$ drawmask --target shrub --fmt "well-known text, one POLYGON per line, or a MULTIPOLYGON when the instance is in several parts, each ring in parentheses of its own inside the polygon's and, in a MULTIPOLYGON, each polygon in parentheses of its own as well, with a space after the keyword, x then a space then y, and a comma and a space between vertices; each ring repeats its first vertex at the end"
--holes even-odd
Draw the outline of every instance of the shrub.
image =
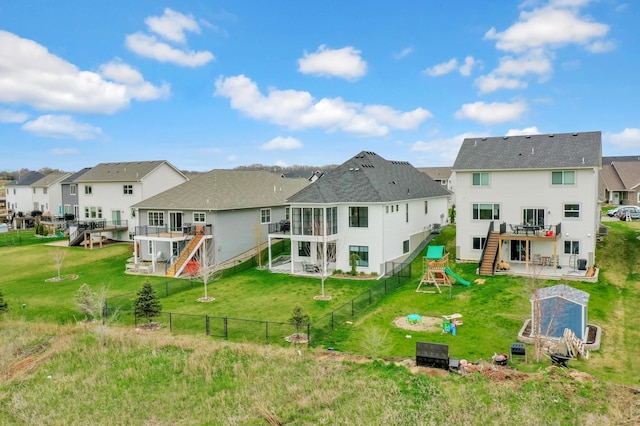
POLYGON ((148 280, 143 285, 142 289, 138 293, 134 305, 134 310, 136 318, 145 317, 148 323, 151 323, 152 318, 159 316, 162 308, 160 300, 148 280))
POLYGON ((4 300, 4 296, 1 290, 0 293, 0 313, 7 312, 8 310, 8 303, 4 300))

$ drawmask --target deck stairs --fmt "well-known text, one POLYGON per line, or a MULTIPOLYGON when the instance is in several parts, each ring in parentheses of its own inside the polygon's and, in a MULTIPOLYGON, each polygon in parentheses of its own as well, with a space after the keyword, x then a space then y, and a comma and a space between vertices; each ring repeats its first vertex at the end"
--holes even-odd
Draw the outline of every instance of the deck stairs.
POLYGON ((204 233, 197 233, 193 239, 191 239, 189 243, 182 252, 176 261, 169 269, 166 274, 167 277, 178 277, 183 271, 188 261, 192 259, 195 254, 202 244, 205 239, 204 233))
POLYGON ((493 276, 495 271, 495 262, 498 251, 499 241, 499 235, 500 235, 498 231, 491 231, 489 235, 484 252, 484 255, 481 261, 479 269, 479 275, 493 276))

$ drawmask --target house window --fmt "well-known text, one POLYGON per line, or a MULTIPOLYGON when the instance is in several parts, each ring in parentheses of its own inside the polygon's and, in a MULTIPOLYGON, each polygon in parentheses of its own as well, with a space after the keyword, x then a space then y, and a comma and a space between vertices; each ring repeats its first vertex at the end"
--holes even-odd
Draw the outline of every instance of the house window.
POLYGON ((153 256, 154 254, 154 247, 153 242, 152 240, 148 240, 148 255, 153 256))
POLYGON ((386 207, 386 213, 389 213, 389 206, 388 205, 384 207, 386 207))
POLYGON ((545 222, 545 209, 528 208, 523 210, 523 222, 521 223, 532 225, 538 225, 543 226, 545 222))
POLYGON ((34 195, 35 193, 36 195, 36 188, 33 188, 32 190, 34 195))
POLYGON ((85 185, 84 187, 84 191, 85 195, 92 195, 92 186, 88 185, 85 185))
POLYGON ((77 193, 77 185, 75 184, 71 184, 70 187, 70 195, 76 195, 77 193))
POLYGON ((473 237, 472 244, 473 249, 476 250, 483 250, 486 243, 486 238, 484 237, 473 237))
POLYGON ((472 174, 472 185, 475 186, 489 186, 489 173, 487 172, 477 172, 472 174))
POLYGON ((292 233, 295 235, 299 235, 301 234, 302 226, 301 208, 293 208, 292 211, 292 233))
POLYGON ((406 240, 404 241, 403 242, 403 254, 405 254, 409 252, 410 248, 410 240, 406 240))
POLYGON ((91 219, 102 218, 102 208, 100 207, 95 207, 89 206, 91 207, 85 207, 84 210, 84 217, 88 219, 91 219))
POLYGON ((368 255, 369 251, 367 246, 349 246, 349 259, 351 259, 351 255, 354 254, 358 255, 358 260, 356 262, 356 266, 360 266, 367 267, 369 266, 368 255))
POLYGON ((580 205, 578 204, 565 204, 563 205, 564 217, 567 218, 579 218, 580 216, 580 205))
POLYGON ((575 171, 553 171, 552 174, 552 185, 575 185, 575 171))
POLYGON ((573 254, 577 255, 581 253, 580 252, 579 241, 575 241, 569 240, 564 242, 564 253, 567 254, 573 254))
POLYGON ((349 227, 368 227, 368 207, 349 207, 349 227))
POLYGON ((261 209, 260 211, 261 223, 263 224, 267 224, 271 222, 271 209, 269 208, 265 208, 267 209, 261 209))
POLYGON ((39 204, 38 202, 34 202, 33 205, 33 210, 38 210, 39 208, 39 204))
POLYGON ((500 220, 500 204, 473 204, 473 220, 500 220))
POLYGON ((290 220, 290 207, 286 207, 285 210, 285 220, 290 220))
POLYGON ((193 215, 193 222, 196 223, 205 223, 206 221, 206 213, 204 212, 194 212, 193 215))
POLYGON ((309 257, 310 255, 310 242, 308 241, 298 241, 298 255, 301 257, 309 257))
POLYGON ((47 188, 43 188, 43 193, 45 196, 48 192, 48 189, 47 188))
POLYGON ((408 223, 409 221, 409 205, 407 202, 405 205, 405 222, 408 223))
POLYGON ((164 212, 155 211, 151 211, 149 212, 148 213, 148 225, 151 226, 164 226, 164 212))
POLYGON ((313 209, 311 208, 303 208, 302 211, 302 229, 303 235, 313 235, 312 224, 313 209))
POLYGON ((65 204, 64 207, 64 213, 66 214, 70 214, 72 213, 72 209, 71 205, 65 204))
POLYGON ((327 207, 326 210, 326 217, 328 234, 333 235, 338 233, 338 224, 337 211, 337 207, 327 207))
POLYGON ((426 199, 424 202, 424 213, 427 214, 428 214, 428 202, 426 199))
POLYGON ((123 185, 123 194, 126 195, 132 195, 133 193, 133 185, 127 184, 128 185, 123 185))

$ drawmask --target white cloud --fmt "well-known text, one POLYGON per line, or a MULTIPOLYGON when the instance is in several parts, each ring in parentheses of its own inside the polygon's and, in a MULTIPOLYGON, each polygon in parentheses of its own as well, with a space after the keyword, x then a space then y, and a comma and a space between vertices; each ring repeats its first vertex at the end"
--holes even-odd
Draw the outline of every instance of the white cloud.
POLYGON ((396 59, 402 59, 408 56, 413 53, 415 49, 412 47, 408 47, 403 49, 399 52, 394 54, 393 57, 396 59))
POLYGON ((526 112, 528 108, 525 102, 520 101, 512 103, 504 103, 496 102, 488 104, 483 102, 477 102, 463 105, 454 115, 456 119, 467 119, 482 123, 486 125, 494 124, 517 120, 526 112))
POLYGON ((340 98, 324 98, 317 100, 308 92, 270 88, 268 93, 265 97, 259 90, 255 82, 243 75, 229 77, 220 77, 216 82, 215 95, 228 98, 232 107, 255 119, 263 120, 293 129, 322 128, 330 132, 338 130, 365 136, 384 136, 394 129, 406 130, 415 128, 431 116, 430 111, 420 108, 407 112, 398 111, 390 107, 381 105, 365 105, 347 102, 340 98))
POLYGON ((610 143, 620 148, 629 149, 640 149, 640 128, 625 128, 622 132, 618 133, 606 133, 604 139, 610 143))
POLYGON ((523 76, 529 74, 545 75, 552 73, 552 67, 551 62, 541 49, 533 49, 518 57, 505 56, 500 59, 500 65, 492 72, 496 74, 501 75, 523 76))
POLYGON ((529 11, 522 11, 517 22, 502 32, 498 32, 495 28, 491 28, 485 35, 485 39, 496 40, 496 47, 501 50, 516 52, 523 52, 531 48, 544 47, 557 47, 569 44, 589 45, 595 39, 605 37, 609 30, 608 25, 596 22, 587 17, 579 16, 578 7, 587 3, 583 1, 556 1, 546 6, 529 11))
POLYGON ((457 69, 458 63, 456 58, 449 59, 449 61, 438 64, 424 70, 424 73, 430 76, 435 77, 447 74, 457 69))
POLYGON ((276 166, 283 167, 283 168, 288 167, 288 164, 283 160, 277 160, 275 164, 276 166))
POLYGON ((260 149, 265 150, 286 150, 299 149, 303 147, 302 143, 298 139, 291 137, 277 137, 260 146, 260 149))
POLYGON ((449 165, 453 164, 458 153, 461 145, 464 139, 468 138, 489 136, 488 134, 482 133, 463 133, 449 138, 437 138, 426 141, 419 141, 412 144, 410 148, 412 152, 428 154, 428 158, 420 159, 421 163, 433 165, 449 165))
POLYGON ((74 148, 53 148, 48 150, 49 155, 62 156, 71 155, 75 155, 79 154, 79 150, 74 148))
POLYGON ((352 81, 359 79, 367 73, 367 64, 360 56, 361 52, 349 46, 341 49, 332 50, 321 44, 315 53, 310 53, 304 52, 304 58, 298 59, 299 69, 299 73, 342 78, 352 81))
POLYGON ((534 135, 539 134, 541 133, 536 126, 526 128, 522 129, 509 129, 505 136, 515 136, 530 135, 534 135))
POLYGON ((587 50, 593 53, 605 53, 613 50, 617 47, 615 42, 610 40, 606 40, 602 41, 596 41, 587 46, 587 50))
POLYGON ((28 122, 23 125, 21 129, 41 136, 55 138, 73 138, 79 140, 84 140, 93 139, 103 134, 102 130, 89 124, 76 122, 70 115, 43 115, 34 120, 28 122))
POLYGON ((186 43, 185 31, 200 33, 200 28, 194 17, 191 15, 184 15, 169 8, 165 8, 163 16, 151 16, 145 19, 145 22, 151 31, 159 35, 165 39, 177 43, 186 43))
POLYGON ((518 89, 527 87, 527 83, 517 79, 500 76, 490 73, 490 74, 478 77, 474 83, 480 90, 480 93, 490 93, 500 89, 518 89))
POLYGON ((141 101, 147 101, 162 98, 167 98, 170 94, 170 84, 164 83, 159 88, 145 81, 141 73, 129 65, 116 60, 109 63, 101 65, 99 69, 102 77, 125 85, 129 97, 141 101))
POLYGON ((213 54, 208 51, 194 51, 175 48, 165 43, 160 41, 154 36, 138 32, 126 36, 126 46, 132 51, 141 56, 153 59, 162 62, 169 62, 180 66, 195 67, 202 66, 215 59, 213 54))
POLYGON ((111 114, 129 106, 129 98, 125 86, 104 80, 97 73, 80 70, 68 62, 48 52, 46 48, 31 40, 21 38, 11 33, 0 30, 0 102, 28 105, 40 110, 111 114))
POLYGON ((0 108, 0 123, 22 123, 28 119, 28 114, 24 113, 21 113, 5 109, 0 108))
POLYGON ((464 65, 460 66, 459 71, 461 75, 466 76, 470 76, 473 69, 477 62, 472 56, 466 56, 464 65))

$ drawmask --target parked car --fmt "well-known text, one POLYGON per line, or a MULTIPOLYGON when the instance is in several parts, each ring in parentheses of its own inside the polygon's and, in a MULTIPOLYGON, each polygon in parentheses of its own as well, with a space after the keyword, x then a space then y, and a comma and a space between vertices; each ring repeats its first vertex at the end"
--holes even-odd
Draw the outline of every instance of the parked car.
POLYGON ((640 209, 636 208, 634 209, 625 209, 620 211, 619 216, 618 214, 619 219, 624 221, 628 219, 633 220, 640 220, 640 209))
POLYGON ((640 209, 640 207, 636 206, 628 205, 621 205, 607 211, 607 215, 611 217, 618 217, 621 211, 625 210, 626 209, 640 209))

